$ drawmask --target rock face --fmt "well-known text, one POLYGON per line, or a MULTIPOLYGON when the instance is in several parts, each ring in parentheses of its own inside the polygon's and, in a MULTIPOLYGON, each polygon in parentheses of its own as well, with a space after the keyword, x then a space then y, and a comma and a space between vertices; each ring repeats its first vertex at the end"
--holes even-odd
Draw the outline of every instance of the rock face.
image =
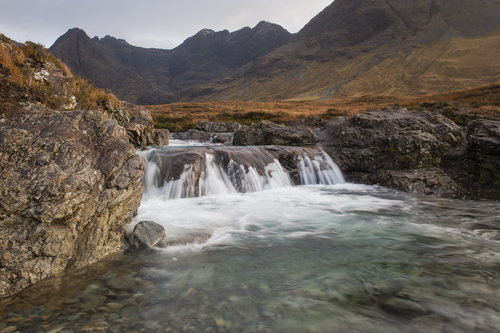
POLYGON ((120 102, 111 92, 99 89, 86 80, 74 76, 54 57, 41 46, 33 43, 19 44, 0 34, 0 51, 2 58, 0 69, 0 167, 2 171, 0 182, 0 298, 67 269, 88 265, 122 249, 126 226, 136 212, 142 197, 144 166, 134 147, 162 144, 162 135, 153 128, 149 110, 120 102))
POLYGON ((134 248, 140 249, 143 248, 149 248, 153 247, 163 240, 166 236, 164 227, 156 222, 150 221, 142 221, 136 224, 132 232, 127 237, 129 244, 134 248))
POLYGON ((290 127, 276 124, 269 121, 262 121, 249 127, 243 128, 234 133, 233 145, 239 146, 258 145, 271 145, 294 146, 310 146, 315 144, 319 141, 311 129, 304 127, 290 127))
POLYGON ((422 111, 411 111, 398 107, 375 111, 371 111, 351 117, 332 119, 319 134, 321 144, 339 166, 349 180, 369 184, 377 184, 405 191, 454 196, 465 196, 473 198, 485 198, 500 199, 498 187, 500 180, 500 121, 481 119, 470 122, 467 128, 461 127, 438 112, 422 111))
POLYGON ((46 110, 27 114, 19 117, 5 118, 0 121, 0 166, 3 176, 0 187, 0 297, 5 296, 68 268, 79 267, 92 263, 123 248, 124 224, 129 223, 140 202, 142 194, 143 163, 130 143, 125 129, 107 113, 100 111, 60 111, 46 110))
POLYGON ((475 197, 484 198, 492 198, 500 201, 500 121, 484 119, 478 119, 469 123, 467 127, 467 144, 464 150, 457 153, 452 160, 449 167, 454 169, 456 176, 475 197), (455 166, 451 163, 458 162, 455 166))
POLYGON ((155 146, 161 146, 168 145, 169 141, 169 131, 165 129, 155 129, 153 125, 153 120, 149 111, 149 110, 143 108, 126 102, 122 102, 121 107, 123 111, 123 118, 119 118, 121 126, 125 127, 128 133, 130 142, 136 147, 155 146))

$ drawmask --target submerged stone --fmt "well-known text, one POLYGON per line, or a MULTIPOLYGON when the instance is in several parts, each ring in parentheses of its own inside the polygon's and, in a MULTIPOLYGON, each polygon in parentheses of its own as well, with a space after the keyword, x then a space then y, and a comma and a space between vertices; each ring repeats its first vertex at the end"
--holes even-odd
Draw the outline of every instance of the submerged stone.
POLYGON ((142 221, 137 224, 132 232, 128 237, 128 241, 132 248, 150 248, 156 245, 165 238, 165 231, 163 227, 159 224, 155 222, 151 221, 142 221))
POLYGON ((409 317, 418 317, 427 314, 426 309, 419 304, 413 301, 396 297, 392 297, 381 304, 381 308, 387 312, 393 314, 409 317))

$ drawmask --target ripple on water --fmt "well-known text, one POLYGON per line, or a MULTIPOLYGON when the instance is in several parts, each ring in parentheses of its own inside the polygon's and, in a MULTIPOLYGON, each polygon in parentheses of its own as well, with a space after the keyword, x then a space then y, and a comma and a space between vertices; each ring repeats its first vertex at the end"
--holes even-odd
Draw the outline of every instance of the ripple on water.
POLYGON ((0 332, 21 331, 135 331, 328 332, 336 331, 387 332, 441 331, 446 332, 495 332, 500 325, 500 243, 496 237, 499 229, 495 222, 500 210, 500 203, 418 198, 376 187, 342 184, 344 185, 292 187, 254 193, 194 198, 170 201, 153 198, 144 201, 135 220, 154 220, 165 226, 168 236, 166 248, 139 252, 126 252, 85 269, 43 282, 0 304, 0 332))

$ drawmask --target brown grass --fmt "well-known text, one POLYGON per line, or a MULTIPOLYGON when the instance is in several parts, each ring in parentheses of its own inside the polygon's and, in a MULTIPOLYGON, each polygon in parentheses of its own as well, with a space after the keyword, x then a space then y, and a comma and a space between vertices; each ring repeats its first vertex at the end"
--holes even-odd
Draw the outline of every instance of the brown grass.
POLYGON ((182 131, 193 127, 199 119, 214 121, 233 121, 246 124, 266 119, 279 123, 287 124, 308 117, 317 117, 321 122, 334 117, 351 115, 373 109, 379 109, 397 104, 413 109, 425 108, 430 109, 438 109, 442 111, 457 111, 464 108, 472 115, 481 115, 500 119, 500 83, 472 89, 432 95, 428 95, 416 98, 408 98, 381 96, 373 96, 367 95, 359 97, 353 97, 345 96, 323 101, 311 101, 259 102, 244 102, 232 101, 197 103, 177 103, 161 105, 146 106, 151 112, 157 126, 168 128, 172 131, 182 131))
POLYGON ((99 89, 89 81, 72 75, 68 67, 52 55, 41 45, 29 42, 20 45, 15 43, 0 33, 0 72, 1 86, 0 97, 12 104, 11 95, 19 96, 27 95, 29 99, 55 109, 60 108, 71 103, 71 98, 75 95, 79 109, 102 108, 108 111, 112 111, 118 108, 120 104, 119 100, 109 90, 99 89), (53 68, 52 73, 60 78, 51 83, 40 80, 35 80, 34 75, 37 70, 53 68), (15 91, 12 95, 9 91, 15 91))

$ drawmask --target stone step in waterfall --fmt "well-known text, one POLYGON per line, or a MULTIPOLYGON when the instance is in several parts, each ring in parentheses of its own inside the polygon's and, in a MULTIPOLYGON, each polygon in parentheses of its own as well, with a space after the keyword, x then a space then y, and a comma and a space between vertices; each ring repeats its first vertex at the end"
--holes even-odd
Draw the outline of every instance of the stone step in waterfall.
POLYGON ((144 196, 165 196, 169 199, 238 193, 253 192, 282 187, 297 185, 332 184, 343 183, 344 179, 341 172, 337 166, 325 152, 318 148, 265 146, 256 147, 163 147, 144 150, 138 152, 145 162, 146 168, 144 183, 144 196))

